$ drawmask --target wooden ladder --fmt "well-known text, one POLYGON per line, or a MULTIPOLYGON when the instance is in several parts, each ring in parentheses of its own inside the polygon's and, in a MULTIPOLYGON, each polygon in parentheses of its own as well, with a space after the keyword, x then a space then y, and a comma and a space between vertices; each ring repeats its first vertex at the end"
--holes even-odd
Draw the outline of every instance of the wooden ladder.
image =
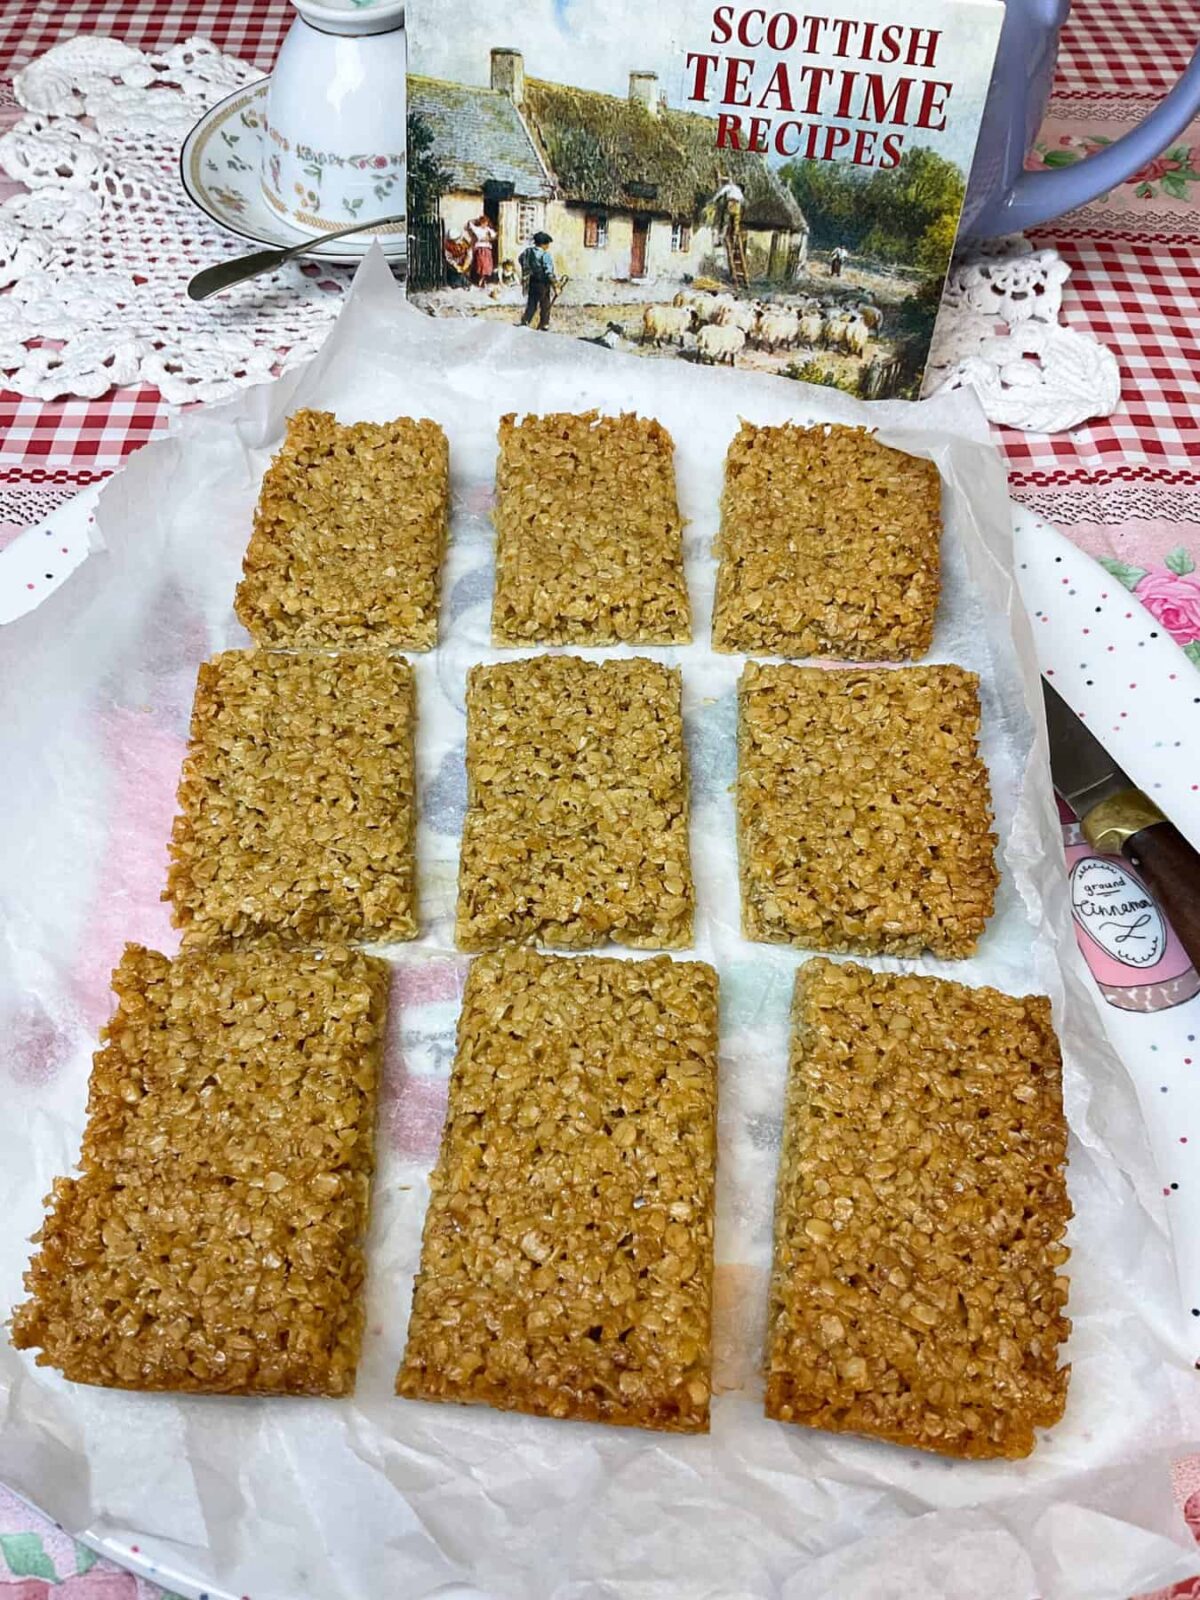
POLYGON ((732 281, 738 289, 747 290, 750 283, 744 245, 744 236, 740 227, 731 222, 726 227, 725 241, 726 255, 732 281))

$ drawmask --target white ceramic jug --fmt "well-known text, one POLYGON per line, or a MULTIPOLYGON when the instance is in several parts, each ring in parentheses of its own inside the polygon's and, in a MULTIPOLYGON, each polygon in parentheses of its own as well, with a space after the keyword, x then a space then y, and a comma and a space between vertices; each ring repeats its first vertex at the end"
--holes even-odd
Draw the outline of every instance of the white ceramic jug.
MULTIPOLYGON (((298 233, 316 235, 377 216, 399 215, 405 211, 406 91, 405 0, 291 0, 299 14, 286 37, 271 77, 261 164, 261 182, 266 199, 278 217, 298 233)), ((387 232, 403 231, 398 223, 387 232)))

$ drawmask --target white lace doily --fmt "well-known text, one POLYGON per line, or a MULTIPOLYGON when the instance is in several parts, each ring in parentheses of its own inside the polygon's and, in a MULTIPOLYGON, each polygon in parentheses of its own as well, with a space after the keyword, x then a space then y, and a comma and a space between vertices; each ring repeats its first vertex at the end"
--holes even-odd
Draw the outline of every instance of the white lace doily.
POLYGON ((349 275, 325 265, 315 277, 294 263, 198 306, 186 298, 185 283, 201 266, 248 251, 253 246, 218 229, 186 198, 177 164, 182 137, 208 108, 260 73, 199 38, 152 55, 105 36, 85 34, 54 47, 15 75, 14 94, 27 113, 0 141, 0 167, 27 189, 0 204, 0 319, 0 373, 9 389, 44 400, 70 396, 97 398, 116 385, 151 383, 172 403, 221 399, 313 354, 339 308, 349 275))
POLYGON ((978 244, 956 259, 949 274, 931 348, 925 392, 964 387, 974 389, 990 421, 1026 431, 1060 432, 1114 411, 1120 399, 1120 373, 1114 354, 1089 335, 1066 328, 1059 323, 1063 286, 1071 271, 1053 249, 1035 250, 1024 237, 1017 235, 978 244))

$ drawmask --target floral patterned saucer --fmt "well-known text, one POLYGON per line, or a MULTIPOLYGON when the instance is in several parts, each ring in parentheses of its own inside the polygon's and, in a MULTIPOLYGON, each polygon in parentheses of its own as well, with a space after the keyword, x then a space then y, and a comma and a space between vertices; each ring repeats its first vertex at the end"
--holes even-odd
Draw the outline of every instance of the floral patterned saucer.
MULTIPOLYGON (((188 134, 180 152, 181 183, 192 201, 219 225, 245 239, 266 246, 293 246, 301 236, 279 217, 265 198, 260 179, 260 148, 269 79, 264 78, 233 93, 208 111, 188 134)), ((388 257, 402 257, 406 249, 405 235, 392 229, 377 235, 365 234, 323 245, 317 237, 305 254, 330 263, 355 263, 361 259, 376 237, 388 257)), ((386 196, 380 204, 381 213, 393 213, 402 208, 386 196)))

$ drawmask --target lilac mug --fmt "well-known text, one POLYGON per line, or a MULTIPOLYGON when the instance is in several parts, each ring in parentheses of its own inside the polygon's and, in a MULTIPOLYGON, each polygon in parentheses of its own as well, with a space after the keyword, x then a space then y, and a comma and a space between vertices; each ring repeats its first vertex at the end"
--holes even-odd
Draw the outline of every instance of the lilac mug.
POLYGON ((965 237, 986 238, 1025 230, 1081 205, 1123 181, 1165 149, 1200 112, 1200 48, 1173 89, 1146 119, 1099 152, 1071 165, 1034 172, 1024 171, 1024 159, 1038 132, 1049 97, 1061 27, 1067 16, 1071 0, 1008 0, 992 82, 983 117, 963 211, 962 232, 965 237))

